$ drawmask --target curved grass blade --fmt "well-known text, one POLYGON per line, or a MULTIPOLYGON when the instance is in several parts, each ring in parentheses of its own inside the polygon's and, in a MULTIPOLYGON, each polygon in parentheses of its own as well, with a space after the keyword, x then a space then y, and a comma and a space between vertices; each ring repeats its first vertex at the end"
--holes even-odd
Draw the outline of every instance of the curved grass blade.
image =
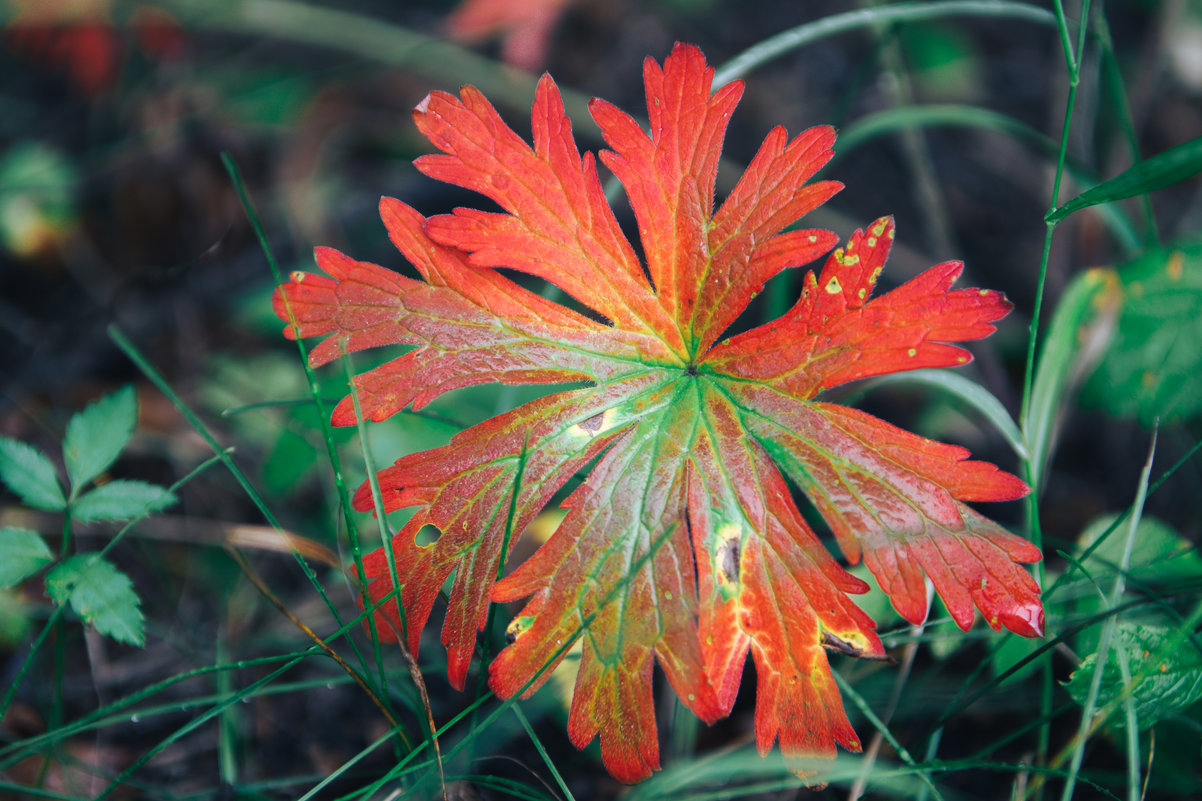
MULTIPOLYGON (((899 131, 937 126, 966 128, 990 131, 1008 136, 1045 156, 1055 158, 1058 153, 1058 144, 1045 134, 1010 116, 985 108, 962 104, 930 104, 895 108, 873 113, 840 130, 839 145, 832 163, 846 157, 850 151, 880 136, 899 131)), ((1126 253, 1134 254, 1143 247, 1143 242, 1127 214, 1120 207, 1106 206, 1098 211, 1126 253)), ((1088 166, 1067 158, 1064 165, 1069 174, 1079 183, 1097 183, 1098 177, 1088 166)))
POLYGON ((1058 302, 1038 361, 1029 404, 1022 422, 1029 450, 1030 485, 1039 493, 1053 446, 1056 426, 1063 410, 1065 397, 1078 382, 1086 377, 1101 356, 1113 333, 1121 300, 1121 289, 1114 270, 1099 268, 1082 273, 1070 285, 1058 302))
POLYGON ((1076 211, 1095 205, 1140 195, 1181 182, 1202 172, 1202 137, 1198 137, 1162 153, 1137 163, 1114 178, 1097 185, 1055 208, 1044 217, 1046 222, 1057 223, 1076 211))
POLYGON ((1028 4, 1003 0, 949 0, 945 2, 927 2, 899 3, 832 15, 789 29, 756 44, 729 61, 714 73, 714 88, 741 77, 772 59, 826 37, 856 29, 892 23, 909 22, 956 15, 975 16, 995 16, 1026 20, 1051 26, 1057 24, 1053 13, 1028 4))
MULTIPOLYGON (((1113 586, 1109 606, 1113 609, 1118 606, 1125 588, 1125 576, 1128 570, 1136 533, 1148 490, 1157 437, 1154 430, 1147 459, 1141 472, 1135 501, 1132 506, 1119 574, 1113 586)), ((1104 670, 1098 669, 1093 675, 1083 707, 1081 721, 1072 752, 1068 777, 1061 797, 1063 801, 1071 800, 1089 736, 1093 731, 1094 713, 1099 696, 1104 670)), ((1097 655, 1097 664, 1105 666, 1112 637, 1117 625, 1117 615, 1108 618, 1103 628, 1097 655)), ((1138 787, 1139 760, 1137 756, 1133 763, 1129 760, 1129 787, 1138 787)), ((1132 715, 1132 701, 1129 691, 1124 693, 1128 716, 1132 715)), ((1128 739, 1138 737, 1134 726, 1129 726, 1128 739)), ((1130 688, 1129 670, 1123 670, 1127 684, 1130 688)))
POLYGON ((1004 438, 1021 460, 1029 457, 1023 436, 1016 423, 998 398, 976 382, 960 374, 945 370, 914 370, 913 371, 886 376, 870 382, 869 389, 896 384, 918 384, 933 387, 967 404, 985 417, 1004 438))

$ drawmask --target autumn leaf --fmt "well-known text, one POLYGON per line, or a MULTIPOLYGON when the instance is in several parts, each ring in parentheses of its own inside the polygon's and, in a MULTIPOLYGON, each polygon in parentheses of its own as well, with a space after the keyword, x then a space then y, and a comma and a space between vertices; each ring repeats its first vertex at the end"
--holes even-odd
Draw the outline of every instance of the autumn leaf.
MULTIPOLYGON (((711 92, 713 72, 695 46, 678 45, 664 63, 644 62, 650 134, 635 119, 599 99, 589 107, 610 148, 599 157, 622 182, 637 220, 646 265, 623 235, 603 193, 594 154, 578 152, 555 83, 544 75, 533 103, 533 148, 510 129, 475 88, 429 95, 414 112, 415 123, 441 153, 416 160, 425 175, 479 192, 499 204, 501 213, 462 209, 428 219, 396 199, 381 200, 381 215, 393 241, 420 275, 417 279, 322 248, 315 255, 326 275, 296 274, 274 296, 288 336, 328 336, 310 355, 317 366, 347 351, 398 343, 417 347, 353 380, 362 415, 375 421, 473 383, 578 383, 465 430, 442 447, 404 457, 378 474, 384 509, 417 508, 390 545, 364 560, 379 631, 416 649, 438 594, 453 575, 442 635, 451 683, 462 689, 490 603, 527 599, 489 673, 491 689, 504 698, 535 692, 577 639, 584 644, 567 727, 578 748, 600 735, 604 764, 620 781, 638 781, 660 766, 651 681, 657 663, 685 705, 709 723, 731 711, 749 651, 757 668, 756 741, 763 753, 778 739, 790 767, 861 745, 845 714, 825 652, 883 659, 874 624, 848 597, 868 588, 838 565, 797 510, 788 480, 806 494, 852 563, 863 560, 906 620, 926 619, 926 577, 965 630, 979 609, 990 626, 1039 637, 1043 622, 1038 586, 1019 563, 1038 561, 1040 551, 963 504, 1021 498, 1027 485, 957 447, 926 440, 859 411, 816 400, 822 391, 849 381, 903 370, 964 365, 971 355, 952 343, 986 337, 1011 306, 998 292, 950 288, 963 267, 945 262, 881 297, 870 298, 894 238, 892 219, 878 219, 828 256, 819 274, 808 273, 796 305, 779 320, 721 339, 769 278, 831 252, 837 238, 827 230, 783 229, 841 189, 836 182, 811 180, 832 155, 834 130, 818 126, 790 139, 781 127, 770 132, 738 184, 715 212, 714 185, 723 135, 743 88, 737 81, 711 92), (505 560, 521 534, 573 476, 584 473, 558 529, 532 557, 506 574, 505 560), (496 268, 520 270, 551 282, 595 314, 588 317, 520 287, 496 268), (427 526, 438 532, 433 543, 416 541, 427 526), (396 571, 399 603, 389 600, 396 571)), ((357 422, 349 398, 333 413, 336 424, 357 422)), ((372 508, 366 484, 355 496, 356 509, 372 508)))
POLYGON ((478 41, 498 34, 502 40, 502 58, 507 64, 527 70, 535 70, 544 65, 555 25, 572 0, 464 0, 446 20, 447 33, 453 38, 468 42, 478 41))

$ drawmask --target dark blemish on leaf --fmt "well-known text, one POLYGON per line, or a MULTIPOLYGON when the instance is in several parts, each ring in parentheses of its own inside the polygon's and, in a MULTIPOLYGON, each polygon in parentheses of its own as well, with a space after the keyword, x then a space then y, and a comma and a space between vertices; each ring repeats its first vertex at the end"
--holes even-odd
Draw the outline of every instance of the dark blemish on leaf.
POLYGON ((733 537, 723 541, 718 551, 717 560, 720 581, 733 583, 739 581, 740 565, 740 541, 733 537))
POLYGON ((511 645, 515 643, 519 636, 530 627, 533 622, 533 617, 529 616, 520 616, 515 618, 507 625, 505 638, 507 643, 511 645))
POLYGON ((698 370, 695 364, 689 364, 686 369, 686 375, 692 377, 696 377, 698 374, 698 370))
POLYGON ((604 413, 599 413, 586 419, 578 424, 581 429, 590 433, 595 433, 601 429, 604 419, 604 413))
POLYGON ((893 662, 892 658, 886 655, 865 654, 863 650, 851 643, 844 640, 828 631, 822 631, 821 642, 824 647, 853 657, 880 661, 893 662))

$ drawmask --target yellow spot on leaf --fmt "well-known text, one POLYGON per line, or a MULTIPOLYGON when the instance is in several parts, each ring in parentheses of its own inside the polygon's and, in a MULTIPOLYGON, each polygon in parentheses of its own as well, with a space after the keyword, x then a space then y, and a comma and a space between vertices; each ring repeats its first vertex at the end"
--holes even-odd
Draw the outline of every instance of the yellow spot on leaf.
POLYGON ((866 296, 866 289, 860 288, 857 293, 859 299, 864 300, 866 296))
POLYGON ((867 244, 870 248, 875 247, 877 243, 877 238, 874 236, 872 236, 867 239, 867 244))
POLYGON ((818 237, 815 235, 810 235, 806 238, 810 244, 814 244, 818 242, 818 237))
POLYGON ((916 356, 917 355, 917 351, 915 348, 911 348, 907 350, 907 355, 912 358, 916 356))
POLYGON ((299 271, 294 271, 290 273, 290 278, 293 282, 298 283, 302 283, 306 277, 306 273, 299 271))
POLYGON ((1169 257, 1166 267, 1167 273, 1170 280, 1176 282, 1181 280, 1184 272, 1183 265, 1183 254, 1179 251, 1175 251, 1169 257))
POLYGON ((877 237, 881 236, 886 227, 886 223, 884 220, 880 220, 869 229, 872 236, 877 237))
POLYGON ((828 294, 838 294, 842 292, 842 288, 837 277, 832 277, 826 284, 824 288, 828 294))

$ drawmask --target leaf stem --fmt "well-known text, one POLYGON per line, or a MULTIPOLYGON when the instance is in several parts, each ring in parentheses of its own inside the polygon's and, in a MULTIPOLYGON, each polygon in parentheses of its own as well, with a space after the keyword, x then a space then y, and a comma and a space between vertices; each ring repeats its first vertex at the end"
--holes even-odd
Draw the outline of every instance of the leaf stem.
MULTIPOLYGON (((1069 136, 1079 80, 1079 63, 1074 53, 1062 0, 1055 0, 1056 19, 1069 79, 1059 150, 1050 200, 1049 211, 1058 205, 1061 185, 1067 159, 1069 136)), ((1045 233, 1030 324, 1020 416, 1029 450, 1030 437, 1028 413, 1030 408, 1040 319, 1055 222, 1046 222, 1045 233)), ((1039 515, 1040 487, 1033 487, 1024 504, 1029 537, 1034 545, 1042 550, 1043 546, 1039 515)), ((1053 681, 1050 660, 1044 659, 1040 675, 1040 718, 1046 720, 1052 707, 1053 681)), ((1050 739, 1050 726, 1044 725, 1039 730, 1036 759, 1039 766, 1046 765, 1050 739)), ((1077 53, 1084 48, 1089 0, 1083 0, 1083 11, 1079 25, 1077 53)), ((1045 585, 1045 562, 1041 560, 1035 567, 1037 581, 1041 588, 1045 585)), ((1024 463, 1024 478, 1031 482, 1034 465, 1029 460, 1024 463)), ((1042 782, 1037 794, 1042 798, 1042 782)))
MULTIPOLYGON (((308 360, 308 350, 303 340, 289 300, 285 293, 284 303, 310 391, 311 401, 316 411, 332 472, 339 503, 342 510, 357 576, 361 587, 367 586, 362 562, 362 552, 347 490, 329 420, 314 371, 308 360)), ((256 208, 247 190, 236 163, 228 152, 222 152, 221 158, 258 241, 277 287, 285 281, 266 235, 256 208)), ((379 676, 381 695, 386 696, 387 680, 376 634, 374 617, 368 617, 368 623, 374 646, 374 655, 379 676)), ((366 661, 352 637, 349 642, 364 674, 368 673, 366 661)))

